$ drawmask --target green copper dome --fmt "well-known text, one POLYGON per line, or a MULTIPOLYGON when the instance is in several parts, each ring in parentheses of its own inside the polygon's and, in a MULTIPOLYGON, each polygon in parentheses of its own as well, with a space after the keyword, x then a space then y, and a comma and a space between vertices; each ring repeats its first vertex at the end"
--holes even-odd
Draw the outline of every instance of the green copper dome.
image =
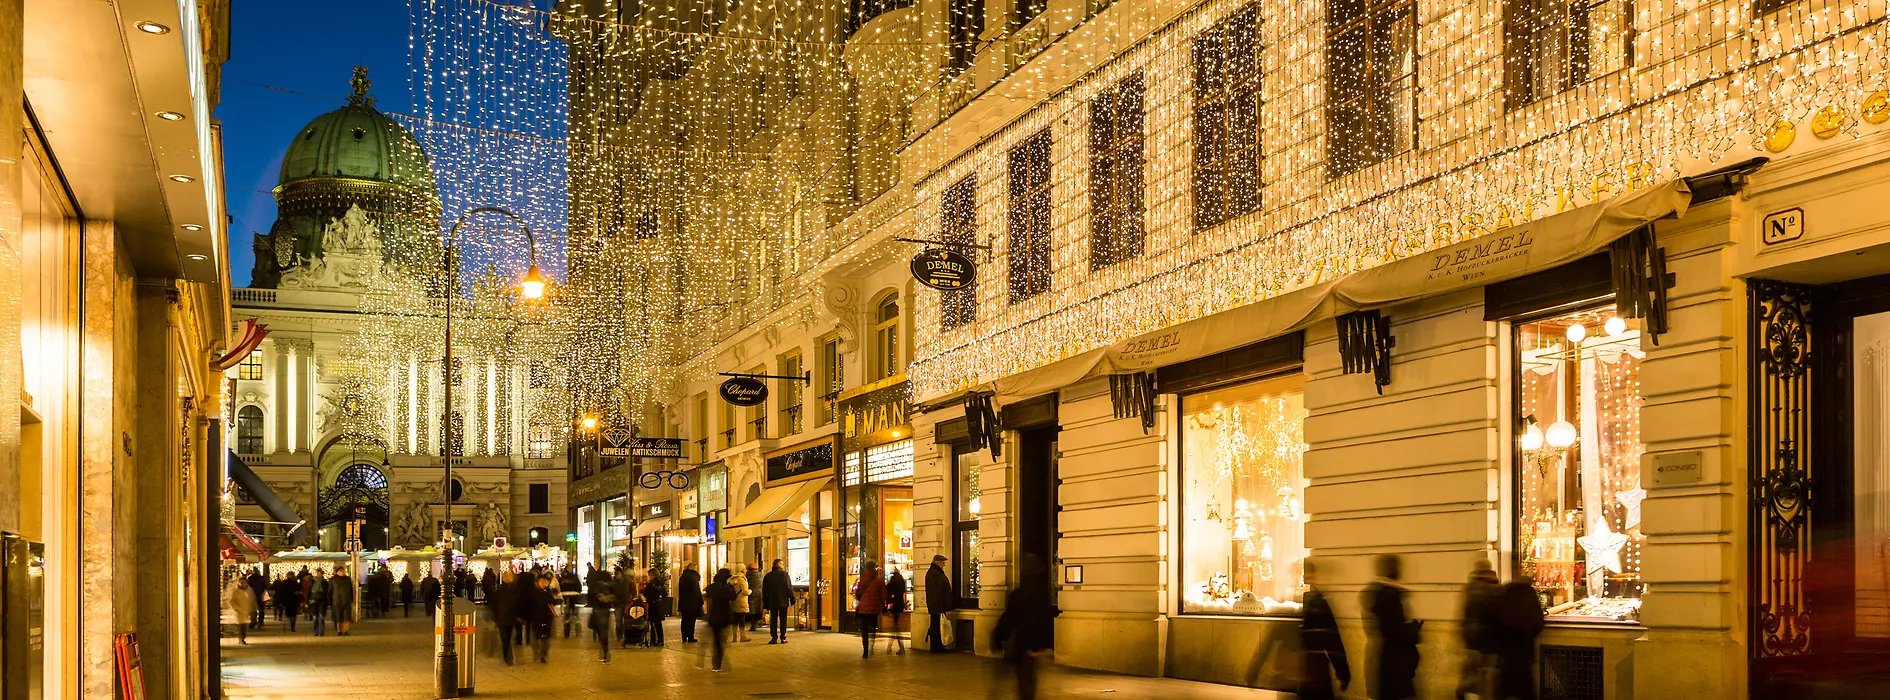
POLYGON ((354 80, 354 91, 346 106, 316 117, 297 133, 284 155, 278 186, 302 180, 334 178, 374 181, 405 185, 430 194, 435 190, 434 178, 426 155, 409 131, 374 108, 372 98, 367 95, 368 84, 363 71, 354 80))

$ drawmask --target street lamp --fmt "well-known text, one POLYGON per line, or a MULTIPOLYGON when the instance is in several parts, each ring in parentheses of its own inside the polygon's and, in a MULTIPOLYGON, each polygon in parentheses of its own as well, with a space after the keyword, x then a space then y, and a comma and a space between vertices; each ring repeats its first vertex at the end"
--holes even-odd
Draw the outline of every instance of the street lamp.
POLYGON ((451 511, 453 500, 451 491, 453 458, 456 446, 452 396, 453 339, 452 303, 458 292, 457 273, 453 252, 460 226, 473 215, 483 213, 501 214, 519 224, 526 237, 530 261, 527 273, 520 282, 521 298, 538 299, 544 295, 546 283, 536 261, 535 239, 528 226, 515 214, 499 207, 482 207, 465 212, 452 226, 443 246, 442 263, 447 277, 444 292, 445 346, 443 377, 444 420, 442 454, 445 477, 443 488, 445 527, 441 535, 442 547, 442 579, 443 591, 437 635, 441 635, 436 659, 437 693, 438 698, 459 698, 458 660, 455 648, 454 599, 456 594, 455 578, 449 575, 453 560, 453 537, 451 511))

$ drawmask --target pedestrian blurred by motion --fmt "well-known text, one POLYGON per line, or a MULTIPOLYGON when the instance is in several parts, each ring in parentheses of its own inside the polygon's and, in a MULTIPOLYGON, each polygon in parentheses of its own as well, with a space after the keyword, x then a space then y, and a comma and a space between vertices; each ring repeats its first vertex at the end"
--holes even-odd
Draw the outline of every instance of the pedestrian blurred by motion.
POLYGON ((582 584, 575 572, 567 568, 558 579, 557 586, 561 600, 563 617, 563 636, 567 638, 571 636, 573 628, 581 628, 583 623, 579 618, 577 611, 578 604, 582 597, 582 584))
POLYGON ((314 636, 325 636, 325 625, 329 602, 329 583, 324 571, 316 571, 308 588, 309 593, 306 604, 311 618, 314 636))
POLYGON ((522 622, 521 617, 524 594, 520 587, 525 584, 508 569, 499 575, 501 582, 495 590, 489 602, 488 607, 496 624, 498 636, 497 641, 501 656, 505 664, 510 665, 514 664, 513 649, 517 628, 522 622))
POLYGON ((391 608, 391 601, 394 582, 391 571, 384 567, 378 571, 375 580, 378 586, 379 612, 380 616, 386 617, 391 608))
POLYGON ((784 643, 789 609, 794 606, 794 594, 790 578, 783 568, 781 559, 774 559, 770 572, 763 578, 762 591, 764 607, 768 612, 770 620, 770 644, 784 643))
POLYGON ((611 647, 615 640, 613 629, 613 617, 618 607, 619 599, 614 587, 609 584, 607 578, 593 575, 586 602, 589 614, 587 626, 600 647, 600 662, 609 664, 611 647))
POLYGON ((301 596, 302 586, 296 578, 291 576, 286 576, 277 582, 277 586, 274 593, 279 612, 285 615, 288 622, 289 630, 294 633, 297 621, 301 614, 301 596))
POLYGON ((1404 600, 1407 588, 1401 583, 1401 560, 1395 555, 1381 555, 1376 562, 1378 577, 1364 590, 1362 602, 1369 618, 1376 622, 1376 670, 1369 696, 1377 700, 1405 700, 1416 697, 1415 676, 1419 661, 1418 643, 1423 622, 1407 618, 1404 600))
POLYGON ((748 583, 746 571, 737 573, 732 571, 729 581, 734 590, 735 598, 731 601, 732 613, 730 632, 731 641, 745 642, 749 641, 746 622, 751 609, 750 600, 750 594, 753 590, 748 583))
POLYGON ((301 590, 300 600, 303 604, 303 612, 312 622, 314 613, 309 603, 313 600, 312 593, 316 577, 304 566, 299 576, 299 582, 301 590))
POLYGON ((1536 595, 1534 579, 1523 572, 1520 562, 1516 562, 1514 568, 1518 575, 1501 587, 1483 611, 1481 627, 1485 630, 1487 645, 1495 659, 1495 686, 1491 696, 1500 700, 1535 700, 1534 668, 1537 641, 1545 623, 1544 612, 1536 595))
POLYGON ((493 603, 493 599, 502 578, 489 566, 480 579, 479 589, 484 603, 489 606, 493 603))
POLYGON ((944 567, 947 558, 942 555, 934 555, 924 581, 928 616, 927 642, 932 653, 944 653, 949 651, 943 640, 943 614, 956 608, 956 596, 944 567))
POLYGON ((901 618, 907 611, 907 596, 908 586, 907 581, 896 565, 890 567, 890 577, 886 585, 887 602, 886 611, 892 627, 888 632, 888 652, 892 653, 897 644, 897 655, 903 655, 905 651, 905 640, 899 633, 901 618))
POLYGON ((253 611, 250 620, 243 621, 252 628, 260 629, 264 622, 263 604, 265 596, 265 592, 269 585, 267 578, 261 573, 260 566, 250 572, 244 581, 245 586, 251 592, 253 600, 253 611))
POLYGON ((703 614, 703 593, 700 574, 696 570, 696 566, 693 562, 686 565, 678 580, 676 594, 679 614, 681 619, 682 643, 697 643, 695 629, 697 619, 703 614))
POLYGON ((731 583, 732 573, 726 568, 720 568, 716 573, 711 584, 703 593, 707 606, 707 621, 712 637, 712 670, 722 671, 727 657, 727 646, 736 628, 734 606, 739 596, 735 585, 731 583))
POLYGON ((413 601, 414 587, 414 583, 409 574, 404 572, 399 583, 399 587, 402 607, 404 616, 411 616, 411 604, 413 601))
POLYGON ((1460 700, 1470 696, 1486 698, 1490 695, 1491 670, 1494 659, 1492 655, 1496 650, 1491 646, 1492 630, 1485 624, 1487 609, 1503 588, 1498 575, 1486 557, 1479 553, 1474 561, 1463 593, 1461 626, 1464 655, 1457 695, 1460 700))
POLYGON ((663 623, 667 616, 670 604, 667 583, 662 575, 648 577, 641 587, 642 599, 646 607, 648 627, 645 637, 651 646, 661 647, 667 641, 663 623))
POLYGON ((1007 596, 1006 606, 1000 616, 992 638, 993 647, 1002 653, 1006 668, 1015 675, 1018 700, 1035 700, 1038 690, 1039 665, 1049 653, 1053 621, 1050 581, 1046 565, 1033 554, 1024 553, 1019 564, 1020 575, 1016 585, 1007 596))
POLYGON ((869 562, 863 564, 859 579, 854 586, 852 592, 856 600, 856 621, 861 637, 863 649, 862 658, 869 657, 876 639, 880 616, 885 612, 887 601, 887 588, 875 563, 869 562))
POLYGON ((1319 579, 1314 560, 1306 559, 1303 563, 1303 578, 1308 589, 1303 599, 1302 617, 1299 630, 1302 652, 1304 656, 1298 696, 1302 700, 1332 700, 1338 696, 1332 683, 1335 673, 1338 680, 1338 690, 1348 689, 1351 678, 1351 670, 1337 626, 1336 619, 1330 604, 1319 587, 1319 579))
POLYGON ((231 581, 225 588, 224 602, 235 621, 240 644, 247 644, 247 633, 258 610, 254 591, 250 587, 246 579, 238 578, 231 581))
MULTIPOLYGON (((747 580, 748 596, 747 631, 751 632, 755 631, 762 619, 765 608, 765 600, 763 588, 763 576, 760 570, 758 562, 749 562, 746 567, 745 576, 747 580)), ((744 639, 749 639, 749 635, 744 634, 744 639)))
POLYGON ((442 589, 441 582, 430 570, 421 582, 421 594, 426 610, 426 614, 431 616, 442 596, 442 589))
POLYGON ((536 660, 540 663, 547 663, 553 624, 560 602, 557 590, 553 586, 553 580, 548 577, 538 577, 536 586, 532 587, 526 614, 529 625, 529 633, 536 660))
POLYGON ((354 605, 358 591, 352 579, 345 569, 338 570, 329 584, 328 591, 329 615, 336 627, 339 636, 349 636, 354 615, 354 605))

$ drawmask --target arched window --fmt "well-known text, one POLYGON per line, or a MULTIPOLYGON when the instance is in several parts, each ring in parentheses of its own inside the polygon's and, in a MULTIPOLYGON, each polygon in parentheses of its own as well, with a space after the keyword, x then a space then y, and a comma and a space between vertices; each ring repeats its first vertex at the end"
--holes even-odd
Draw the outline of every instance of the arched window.
POLYGON ((894 292, 886 295, 877 305, 875 317, 875 336, 874 359, 872 368, 874 380, 884 379, 900 372, 903 368, 899 344, 899 316, 900 312, 898 294, 894 292))
POLYGON ((262 410, 255 405, 241 407, 237 413, 236 424, 237 442, 236 451, 241 454, 259 454, 263 452, 263 442, 264 418, 262 410))

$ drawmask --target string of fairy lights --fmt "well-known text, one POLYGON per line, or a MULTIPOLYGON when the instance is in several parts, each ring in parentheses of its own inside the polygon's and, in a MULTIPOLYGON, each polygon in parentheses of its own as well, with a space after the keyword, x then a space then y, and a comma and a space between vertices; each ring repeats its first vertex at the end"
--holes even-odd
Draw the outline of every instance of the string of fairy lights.
MULTIPOLYGON (((809 318, 826 294, 818 273, 861 236, 951 234, 992 246, 994 256, 945 329, 939 294, 916 295, 911 377, 918 397, 972 387, 1107 344, 1555 213, 1728 160, 1839 136, 1859 137, 1886 117, 1885 1, 1801 0, 1758 15, 1745 2, 1705 9, 1691 0, 1585 3, 1588 24, 1575 33, 1568 13, 1521 16, 1496 5, 1459 6, 1419 17, 1409 3, 1374 3, 1369 16, 1337 17, 1327 3, 1210 1, 1189 7, 1132 0, 1056 9, 1007 40, 1001 31, 961 33, 957 16, 933 17, 899 3, 561 0, 548 9, 496 0, 410 0, 414 118, 407 122, 434 160, 447 218, 475 206, 507 205, 554 241, 555 315, 568 342, 542 351, 568 373, 573 409, 638 423, 683 380, 714 370, 702 358, 720 340, 789 306, 809 318), (1220 141, 1198 158, 1203 35, 1259 73, 1216 83, 1220 141), (1006 123, 949 118, 967 99, 1016 116, 1006 123), (974 192, 973 221, 945 220, 948 192, 974 192), (1094 158, 1131 148, 1139 178, 1094 158), (1012 201, 1014 180, 1048 188, 1049 200, 1012 201), (1141 137, 1096 139, 1096 127, 1136 123, 1141 137), (1047 133, 1049 157, 1016 158, 1018 146, 1047 133), (1103 253, 1090 250, 1096 213, 1111 216, 1103 253), (1360 44, 1353 26, 1382 27, 1392 42, 1360 44), (1049 25, 1069 30, 1024 47, 1018 39, 1049 25), (1222 209, 1204 226, 1195 209, 1208 193, 1222 209), (1508 35, 1529 37, 1527 52, 1505 55, 1508 35), (972 52, 1006 71, 967 70, 972 52), (1253 16, 1251 31, 1226 24, 1241 12, 1253 16), (1018 225, 1031 230, 1020 248, 1010 240, 1018 225), (1233 196, 1251 181, 1258 203, 1233 196), (1134 94, 1135 114, 1114 106, 1134 94), (1349 69, 1328 77, 1328 60, 1349 69)), ((466 252, 469 269, 520 267, 517 237, 492 234, 466 252)))

